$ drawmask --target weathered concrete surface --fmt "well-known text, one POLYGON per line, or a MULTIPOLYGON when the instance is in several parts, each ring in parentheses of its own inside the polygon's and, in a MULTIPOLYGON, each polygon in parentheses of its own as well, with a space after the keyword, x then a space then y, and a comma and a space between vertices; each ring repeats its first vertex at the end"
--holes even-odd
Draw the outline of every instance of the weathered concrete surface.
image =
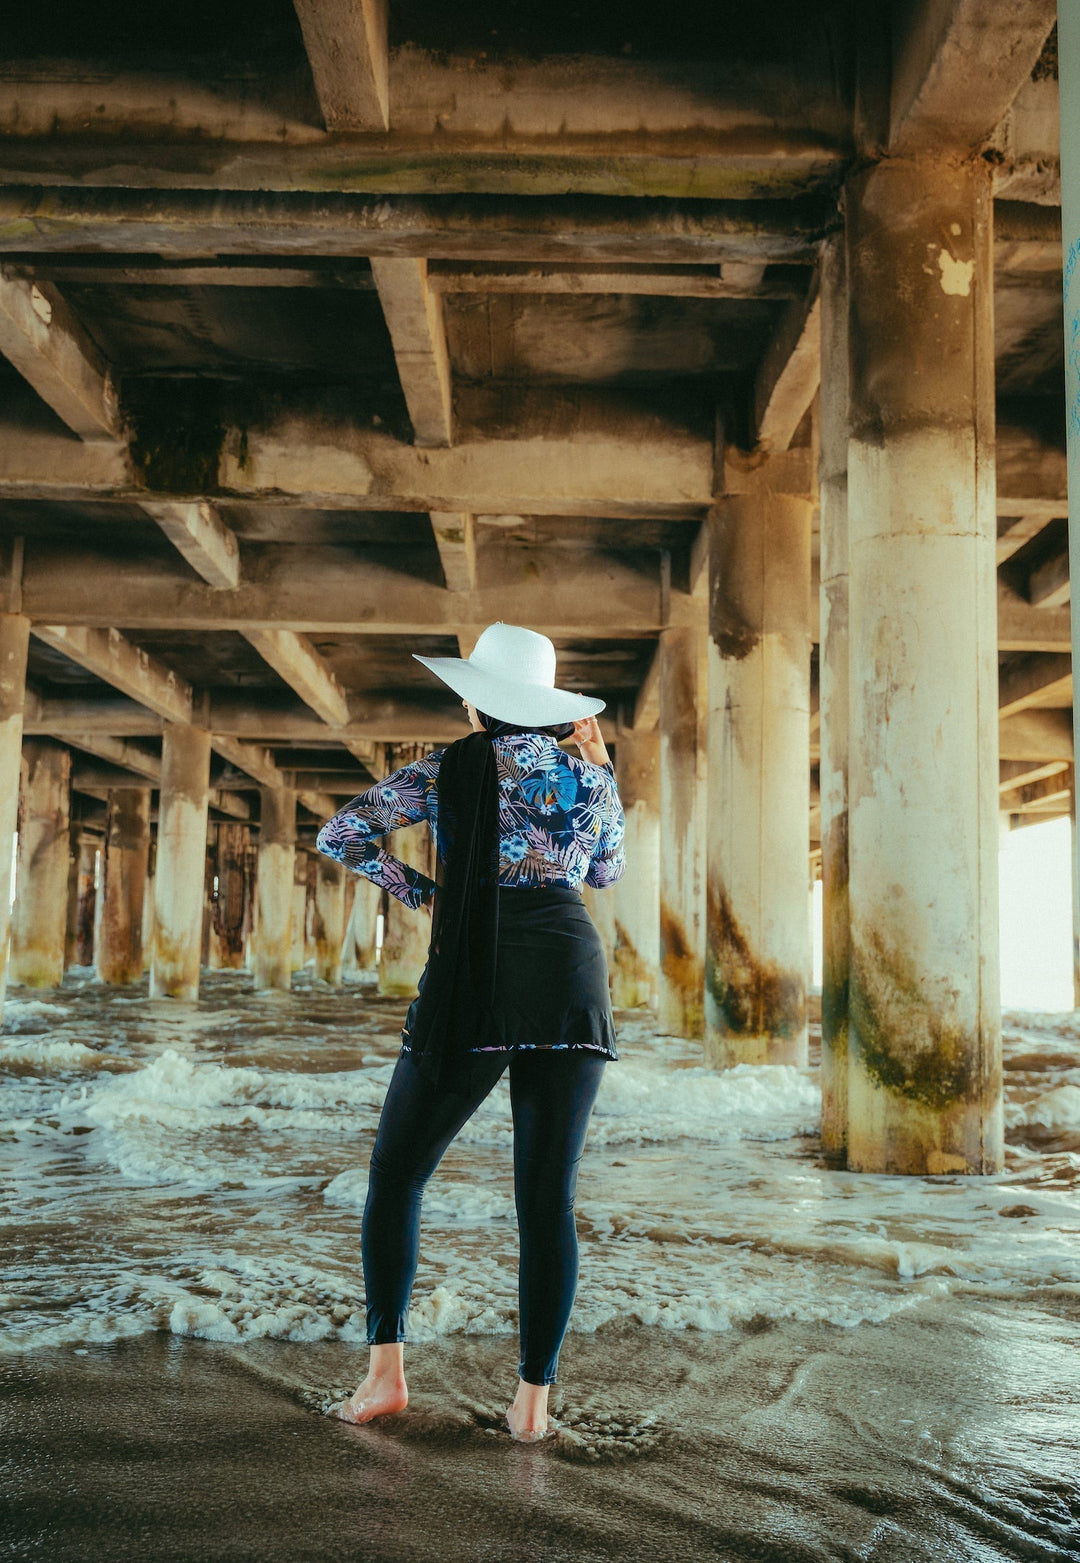
POLYGON ((316 975, 334 987, 341 984, 345 933, 345 892, 346 870, 343 865, 318 853, 314 863, 316 877, 313 920, 316 975))
POLYGON ((216 828, 216 845, 215 862, 217 881, 217 893, 213 905, 211 947, 211 964, 224 969, 242 969, 244 965, 244 950, 252 914, 253 879, 250 846, 250 830, 246 824, 220 823, 216 828))
POLYGON ((124 986, 140 981, 143 970, 142 930, 149 850, 151 789, 147 788, 117 788, 109 793, 106 835, 100 888, 95 961, 98 977, 103 983, 124 986))
MULTIPOLYGON (((430 911, 426 909, 411 910, 395 897, 387 895, 385 921, 378 970, 378 992, 389 995, 408 996, 414 994, 426 960, 431 933, 430 911)), ((391 855, 434 878, 434 854, 430 831, 425 823, 390 832, 384 839, 385 848, 391 855)), ((422 745, 399 744, 386 746, 386 769, 387 775, 422 756, 425 751, 422 745)))
MULTIPOLYGON (((1080 511, 1080 284, 1080 100, 1080 18, 1074 8, 1062 7, 1058 25, 1062 235, 1065 327, 1066 424, 1069 507, 1069 568, 1080 580, 1080 527, 1076 519, 1080 511)), ((1073 833, 1074 981, 1075 1002, 1080 1006, 1080 834, 1076 829, 1075 791, 1072 800, 1073 833)), ((1073 681, 1072 709, 1074 744, 1080 745, 1080 677, 1073 681)), ((1071 614, 1071 653, 1080 667, 1080 610, 1071 614)), ((1072 775, 1075 783, 1077 755, 1074 750, 1072 775)))
POLYGON ((282 787, 262 787, 260 791, 260 827, 255 895, 256 899, 255 925, 252 936, 254 980, 256 990, 289 989, 291 980, 292 918, 295 847, 295 791, 282 787))
POLYGON ((806 991, 811 964, 806 897, 809 859, 809 741, 811 500, 776 490, 771 461, 766 461, 738 486, 748 491, 719 500, 709 520, 707 951, 705 981, 706 1062, 721 1068, 741 1063, 805 1063, 807 1059, 806 991))
POLYGON ((23 743, 15 901, 11 919, 10 981, 37 988, 60 986, 63 979, 68 871, 71 752, 45 740, 28 740, 23 743))
POLYGON ((618 1007, 659 1006, 660 788, 660 740, 657 731, 620 734, 615 749, 616 778, 625 818, 626 870, 621 880, 603 894, 613 899, 615 937, 612 982, 613 1003, 618 1007))
POLYGON ((819 666, 820 753, 819 769, 822 900, 822 1030, 821 1035, 822 1145, 826 1156, 841 1163, 846 1158, 847 1120, 849 919, 848 801, 849 599, 847 501, 848 390, 848 305, 843 237, 829 242, 822 260, 822 366, 819 465, 820 528, 820 643, 819 666))
POLYGON ((377 932, 382 900, 381 889, 362 876, 350 874, 346 892, 352 891, 347 924, 343 970, 354 974, 359 971, 373 971, 376 966, 377 932))
POLYGON ((210 752, 210 733, 204 729, 181 723, 165 722, 163 730, 162 767, 154 885, 154 929, 149 994, 154 998, 169 997, 191 1002, 197 999, 202 941, 210 752))
POLYGON ((660 635, 660 794, 661 798, 659 1019, 664 1032, 685 1037, 704 1037, 705 855, 707 750, 706 723, 707 654, 705 628, 667 628, 660 635))
POLYGON ((847 189, 851 438, 848 450, 850 639, 851 653, 849 799, 851 943, 849 1004, 848 1165, 856 1170, 911 1173, 992 1172, 1002 1161, 1000 1002, 997 939, 998 765, 990 182, 984 163, 891 160, 853 176, 847 189))
POLYGON ((615 963, 616 926, 615 903, 612 888, 598 890, 590 886, 583 886, 582 891, 584 904, 598 932, 604 952, 608 973, 610 989, 615 963))
POLYGON ((309 909, 308 852, 300 848, 294 848, 290 922, 290 971, 295 972, 304 968, 307 955, 307 936, 309 909))
POLYGON ((17 613, 0 613, 0 1018, 2 1014, 8 964, 10 909, 9 888, 11 884, 19 802, 25 680, 30 624, 29 618, 17 613))
POLYGON ((93 963, 97 860, 99 845, 98 838, 73 825, 70 844, 66 935, 65 940, 65 969, 70 966, 88 966, 93 963))

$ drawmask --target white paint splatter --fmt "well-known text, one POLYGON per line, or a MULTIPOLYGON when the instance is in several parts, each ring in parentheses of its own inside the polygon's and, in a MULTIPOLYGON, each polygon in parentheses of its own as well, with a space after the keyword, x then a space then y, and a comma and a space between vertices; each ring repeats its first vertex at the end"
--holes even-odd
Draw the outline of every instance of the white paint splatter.
POLYGON ((974 270, 974 260, 962 261, 956 259, 943 248, 938 254, 937 263, 941 272, 941 286, 944 293, 951 296, 969 297, 974 270))

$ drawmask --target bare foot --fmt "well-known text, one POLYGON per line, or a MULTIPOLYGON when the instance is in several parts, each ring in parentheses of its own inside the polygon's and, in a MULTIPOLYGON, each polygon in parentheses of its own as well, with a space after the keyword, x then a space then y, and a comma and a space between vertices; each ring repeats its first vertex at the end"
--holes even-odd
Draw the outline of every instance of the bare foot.
POLYGON ((512 1437, 517 1441, 530 1442, 542 1440, 550 1431, 547 1407, 549 1386, 531 1385, 519 1379, 518 1390, 513 1403, 507 1413, 507 1424, 512 1437))
POLYGON ((404 1410, 408 1403, 408 1391, 403 1378, 373 1377, 370 1373, 353 1395, 329 1408, 328 1415, 356 1424, 366 1423, 374 1418, 404 1410))

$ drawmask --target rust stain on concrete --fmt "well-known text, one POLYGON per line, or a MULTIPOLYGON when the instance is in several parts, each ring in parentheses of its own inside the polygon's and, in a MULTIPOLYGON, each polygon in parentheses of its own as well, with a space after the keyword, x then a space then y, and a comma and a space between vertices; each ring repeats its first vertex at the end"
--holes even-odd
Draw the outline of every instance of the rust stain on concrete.
POLYGON ((800 976, 758 958, 732 910, 728 896, 716 882, 709 887, 707 912, 709 957, 706 978, 709 993, 728 1031, 735 1035, 786 1038, 801 1031, 806 1023, 805 981, 800 976))
POLYGON ((660 933, 661 969, 665 979, 679 995, 688 1035, 695 1035, 703 1025, 703 964, 691 945, 682 921, 661 898, 660 907, 660 933))
POLYGON ((992 1070, 982 1079, 979 1064, 984 1039, 929 1003, 910 963, 875 930, 852 949, 849 1001, 850 1040, 871 1079, 896 1096, 940 1113, 959 1104, 983 1103, 988 1113, 996 1100, 1000 1085, 999 1071, 992 1070))

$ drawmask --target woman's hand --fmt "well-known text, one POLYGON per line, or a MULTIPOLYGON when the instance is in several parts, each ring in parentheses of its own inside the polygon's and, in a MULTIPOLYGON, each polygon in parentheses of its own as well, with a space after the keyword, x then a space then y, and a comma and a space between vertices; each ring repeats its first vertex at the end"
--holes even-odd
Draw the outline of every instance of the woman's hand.
POLYGON ((609 762, 609 756, 601 734, 597 718, 593 716, 575 721, 573 739, 579 748, 582 758, 594 764, 601 765, 609 762))

